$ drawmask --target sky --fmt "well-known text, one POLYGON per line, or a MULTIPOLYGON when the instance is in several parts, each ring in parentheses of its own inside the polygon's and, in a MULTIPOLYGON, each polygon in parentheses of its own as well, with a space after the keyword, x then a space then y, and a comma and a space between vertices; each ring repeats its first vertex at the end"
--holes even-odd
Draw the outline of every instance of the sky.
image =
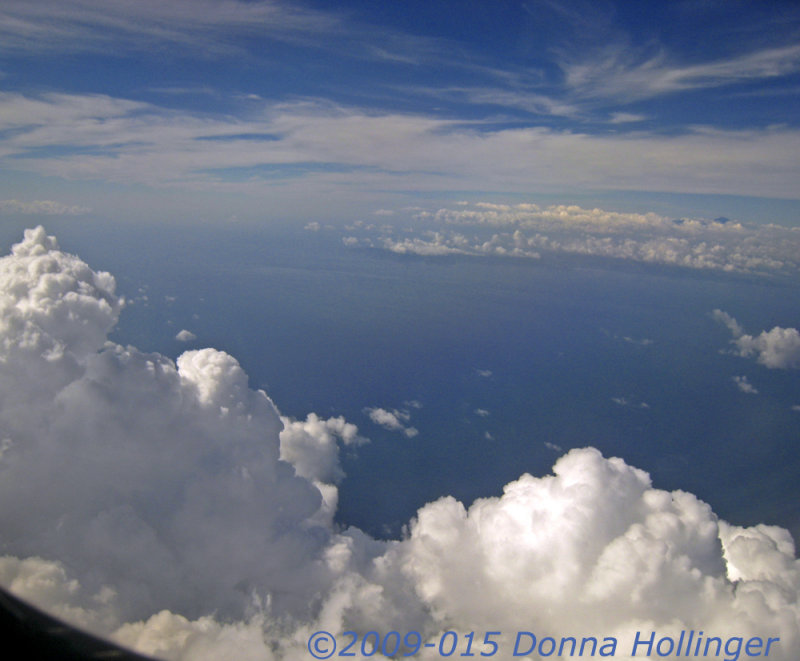
MULTIPOLYGON (((363 2, 284 2, 264 0, 4 0, 0 10, 0 585, 72 623, 162 659, 309 660, 313 633, 327 631, 342 646, 352 632, 420 632, 420 659, 437 659, 448 631, 491 652, 484 632, 497 631, 498 658, 509 658, 516 632, 614 641, 613 659, 644 658, 630 647, 637 635, 673 638, 700 630, 727 642, 721 659, 745 658, 738 640, 780 638, 768 658, 791 661, 800 651, 800 567, 792 534, 799 526, 796 483, 800 353, 800 9, 793 2, 363 2)), ((557 658, 542 648, 519 658, 557 658)))
POLYGON ((131 221, 218 222, 228 220, 267 223, 331 220, 363 219, 378 210, 457 200, 598 206, 614 211, 649 212, 797 224, 798 92, 800 88, 799 11, 794 3, 720 2, 627 3, 587 2, 286 3, 204 0, 171 2, 9 1, 0 10, 0 151, 4 213, 93 215, 131 221))

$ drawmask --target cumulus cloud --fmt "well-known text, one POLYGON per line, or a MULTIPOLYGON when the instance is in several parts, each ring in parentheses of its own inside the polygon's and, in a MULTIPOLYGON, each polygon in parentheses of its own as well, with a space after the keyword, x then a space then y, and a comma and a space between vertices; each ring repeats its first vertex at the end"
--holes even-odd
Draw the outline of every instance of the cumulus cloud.
POLYGON ((644 409, 648 409, 651 407, 645 402, 637 402, 633 399, 628 397, 623 397, 612 397, 611 400, 616 404, 620 406, 644 409))
POLYGON ((410 413, 406 410, 402 410, 394 409, 390 411, 379 407, 372 407, 365 410, 371 421, 390 431, 402 431, 406 437, 411 438, 418 435, 418 430, 411 426, 405 426, 410 419, 410 413))
POLYGON ((176 334, 175 339, 182 342, 189 342, 198 338, 193 332, 183 329, 176 334))
POLYGON ((147 354, 105 341, 122 307, 112 275, 94 272, 78 258, 62 252, 40 227, 26 236, 0 264, 3 285, 0 303, 0 380, 2 437, 11 440, 0 465, 0 525, 6 552, 55 558, 68 564, 90 590, 113 584, 128 615, 148 613, 154 604, 192 615, 205 611, 204 603, 213 603, 220 613, 237 611, 243 593, 275 591, 288 609, 304 608, 315 591, 314 576, 325 572, 314 557, 326 538, 309 523, 323 504, 319 490, 279 459, 280 417, 265 393, 248 389, 246 374, 233 357, 213 349, 184 352, 175 363, 160 354, 147 354))
POLYGON ((731 377, 739 390, 744 393, 749 394, 758 394, 758 390, 750 383, 747 377, 742 375, 743 376, 737 376, 731 377))
POLYGON ((505 487, 503 497, 478 500, 468 508, 452 498, 443 498, 422 508, 412 524, 409 539, 396 550, 437 622, 449 621, 476 628, 494 626, 507 632, 522 629, 577 635, 602 632, 630 642, 637 627, 676 632, 683 628, 702 629, 720 635, 745 635, 764 625, 781 632, 784 653, 798 644, 796 589, 799 573, 791 540, 785 531, 772 528, 741 529, 719 522, 707 505, 688 493, 653 490, 648 475, 616 459, 605 459, 595 449, 573 450, 556 462, 553 476, 538 478, 526 475, 505 487), (753 609, 754 589, 764 579, 777 592, 789 590, 758 617, 753 609), (766 564, 759 567, 750 549, 766 564))
MULTIPOLYGON (((231 355, 210 348, 185 352, 175 361, 106 340, 123 306, 112 277, 61 251, 41 228, 27 234, 0 263, 0 546, 0 583, 51 612, 144 652, 171 660, 234 658, 271 661, 308 659, 307 638, 315 630, 341 631, 420 631, 424 641, 438 641, 444 632, 503 631, 497 641, 507 657, 517 629, 555 637, 592 635, 620 641, 615 657, 625 659, 637 631, 677 636, 681 630, 705 631, 708 636, 779 637, 769 657, 778 661, 794 660, 800 647, 800 568, 789 532, 766 524, 743 529, 720 521, 709 506, 687 492, 656 490, 645 472, 590 448, 572 450, 557 460, 550 476, 525 475, 505 486, 502 496, 480 499, 468 506, 448 496, 422 506, 400 540, 377 541, 355 528, 340 530, 333 522, 336 484, 343 478, 337 452, 366 441, 344 418, 294 420, 281 415, 264 391, 250 389, 245 371, 231 355)), ((408 412, 373 408, 369 414, 407 430, 408 412)), ((436 648, 421 650, 419 659, 441 658, 436 648)))
POLYGON ((763 331, 757 336, 746 334, 738 322, 728 314, 718 309, 712 312, 713 318, 722 323, 731 331, 733 337, 731 341, 735 348, 733 352, 743 357, 755 357, 757 362, 769 368, 780 369, 800 369, 800 332, 794 328, 773 327, 770 331, 763 331))
POLYGON ((336 486, 345 476, 339 461, 339 444, 355 447, 367 443, 368 439, 359 435, 357 426, 349 423, 341 416, 325 420, 311 412, 303 422, 282 416, 283 429, 280 433, 280 458, 294 466, 298 475, 311 481, 321 493, 323 500, 320 516, 331 526, 338 503, 338 491, 336 486))
POLYGON ((531 203, 507 204, 478 202, 457 204, 456 208, 442 208, 435 211, 420 211, 414 217, 418 222, 434 224, 438 229, 421 231, 407 227, 399 238, 389 231, 375 238, 363 237, 356 244, 378 247, 397 253, 411 253, 430 256, 457 254, 531 258, 536 259, 547 253, 565 253, 598 256, 700 269, 745 272, 797 271, 800 266, 796 256, 800 253, 800 233, 793 228, 749 225, 719 217, 715 219, 673 219, 654 213, 625 213, 563 204, 544 207, 531 203))

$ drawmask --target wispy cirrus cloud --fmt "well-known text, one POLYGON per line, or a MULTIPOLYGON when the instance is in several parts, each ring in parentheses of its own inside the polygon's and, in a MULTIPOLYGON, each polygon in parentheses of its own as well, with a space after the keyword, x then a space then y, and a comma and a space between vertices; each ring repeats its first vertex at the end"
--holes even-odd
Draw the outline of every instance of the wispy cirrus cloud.
POLYGON ((0 50, 12 53, 55 52, 101 52, 119 48, 139 50, 170 45, 217 54, 242 52, 231 37, 241 35, 268 34, 271 38, 289 41, 301 39, 310 43, 313 34, 330 33, 343 29, 334 15, 271 0, 254 2, 201 0, 164 3, 148 0, 132 3, 116 0, 99 3, 91 0, 71 0, 30 3, 18 0, 9 0, 0 7, 0 50))
POLYGON ((698 64, 686 65, 675 64, 663 49, 656 54, 643 58, 628 45, 615 44, 607 47, 598 55, 580 62, 562 62, 566 85, 576 96, 584 98, 613 98, 629 101, 644 99, 687 90, 702 88, 714 88, 748 81, 768 79, 797 73, 800 69, 800 46, 793 45, 757 50, 740 55, 698 64))
POLYGON ((311 52, 328 51, 346 58, 415 65, 432 60, 457 63, 451 54, 452 46, 440 40, 360 22, 346 12, 334 9, 321 10, 302 3, 273 0, 177 0, 167 3, 145 0, 133 3, 117 0, 98 2, 91 0, 44 0, 35 4, 19 0, 9 0, 0 7, 0 51, 13 56, 60 53, 104 53, 169 51, 207 58, 246 57, 256 61, 270 60, 271 53, 264 43, 298 46, 311 52), (261 46, 253 48, 253 41, 258 41, 261 46))

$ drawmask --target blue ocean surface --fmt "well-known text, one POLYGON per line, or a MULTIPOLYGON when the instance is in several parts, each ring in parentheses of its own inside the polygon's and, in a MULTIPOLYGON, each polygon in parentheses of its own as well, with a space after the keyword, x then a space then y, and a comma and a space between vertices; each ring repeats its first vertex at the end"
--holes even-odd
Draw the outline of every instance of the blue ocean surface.
MULTIPOLYGON (((303 419, 311 411, 325 417, 342 415, 372 442, 342 453, 344 471, 337 521, 382 537, 396 537, 422 504, 449 494, 469 504, 476 498, 500 495, 503 485, 525 473, 548 475, 556 458, 571 448, 590 445, 649 472, 656 488, 688 490, 707 502, 720 517, 739 525, 766 523, 784 526, 800 539, 800 410, 800 372, 767 368, 730 352, 731 333, 710 315, 717 308, 728 312, 752 335, 776 326, 800 327, 800 284, 797 280, 662 267, 599 258, 544 255, 540 260, 459 256, 421 257, 344 246, 339 233, 267 230, 248 227, 167 227, 55 222, 47 228, 67 251, 78 254, 94 268, 111 271, 129 302, 111 339, 176 358, 185 349, 209 346, 232 353, 248 373, 251 387, 264 388, 283 414, 303 419), (375 425, 368 417, 369 406, 401 412, 419 433, 413 437, 375 425), (744 375, 759 394, 744 394, 733 381, 744 375), (198 337, 185 344, 174 338, 182 328, 198 337)), ((16 239, 5 228, 5 250, 16 239)))

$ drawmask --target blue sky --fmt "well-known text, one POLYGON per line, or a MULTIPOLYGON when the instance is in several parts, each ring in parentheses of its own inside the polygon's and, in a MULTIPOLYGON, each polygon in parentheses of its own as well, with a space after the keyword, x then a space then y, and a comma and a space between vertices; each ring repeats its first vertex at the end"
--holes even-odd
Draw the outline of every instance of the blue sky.
POLYGON ((459 200, 597 205, 614 210, 797 223, 800 138, 800 10, 793 3, 717 2, 631 3, 571 2, 252 2, 207 0, 160 2, 8 1, 0 9, 0 198, 4 213, 41 215, 47 201, 47 214, 93 215, 119 221, 259 221, 352 220, 378 211, 459 200))

